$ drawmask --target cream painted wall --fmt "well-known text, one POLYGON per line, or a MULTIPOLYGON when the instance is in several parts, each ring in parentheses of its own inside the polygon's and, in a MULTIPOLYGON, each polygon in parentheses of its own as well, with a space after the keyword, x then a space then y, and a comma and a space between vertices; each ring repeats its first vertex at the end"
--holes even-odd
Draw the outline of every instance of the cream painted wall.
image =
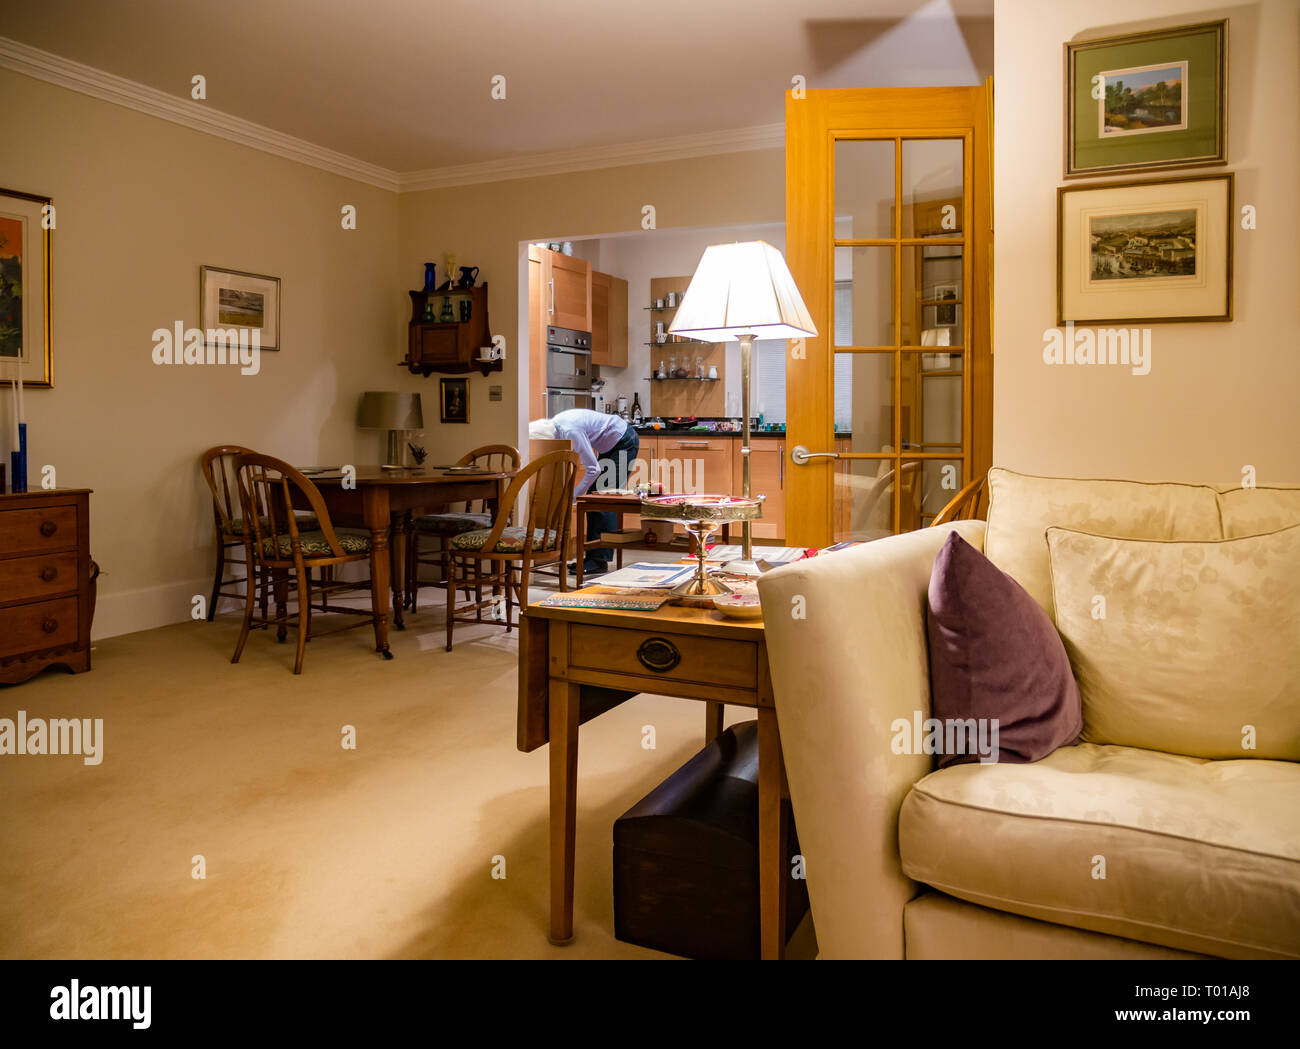
POLYGON ((996 256, 994 461, 1014 469, 1055 474, 1206 481, 1240 480, 1243 465, 1255 465, 1260 483, 1300 481, 1300 445, 1295 413, 1300 397, 1300 362, 1291 333, 1300 280, 1300 195, 1300 6, 1293 0, 1269 0, 1214 8, 1186 0, 1147 0, 1140 7, 1144 21, 1130 21, 1136 10, 1130 0, 998 0, 995 7, 996 162, 995 189, 996 256), (1066 41, 1228 17, 1228 166, 1173 173, 1236 172, 1236 205, 1255 204, 1259 228, 1246 232, 1236 225, 1234 248, 1234 322, 1153 325, 1152 369, 1145 377, 1118 367, 1048 366, 1042 362, 1043 333, 1055 322, 1055 189, 1062 184, 1062 48, 1066 41))
MULTIPOLYGON (((523 254, 519 242, 570 240, 626 231, 640 232, 643 205, 655 205, 658 228, 740 225, 784 221, 784 151, 768 150, 406 194, 400 197, 400 287, 418 287, 424 260, 440 260, 444 251, 456 251, 461 263, 481 266, 480 280, 489 281, 491 331, 509 341, 505 370, 486 379, 476 373, 470 381, 470 424, 438 424, 436 420, 437 377, 408 381, 403 388, 423 390, 434 411, 425 412, 429 447, 435 457, 457 455, 478 444, 506 440, 522 447, 527 428, 518 396, 520 383, 527 383, 526 348, 519 345, 519 321, 526 308, 526 288, 519 288, 523 254), (503 400, 488 401, 488 386, 502 384, 503 400)), ((634 312, 644 317, 630 288, 629 323, 634 312)))
POLYGON ((200 451, 219 443, 241 443, 297 463, 378 462, 383 436, 355 429, 356 402, 362 390, 393 388, 404 330, 398 269, 398 203, 395 195, 6 71, 0 71, 0 186, 52 196, 58 212, 53 252, 54 389, 27 391, 32 476, 53 463, 60 487, 91 487, 92 554, 103 568, 94 634, 101 637, 188 618, 192 594, 208 592, 213 560, 211 503, 196 468, 200 451), (202 263, 274 275, 282 278, 282 352, 263 354, 260 374, 242 377, 236 368, 155 366, 150 332, 179 320, 197 327, 199 267, 202 263), (343 231, 339 211, 345 203, 358 207, 357 230, 343 231))

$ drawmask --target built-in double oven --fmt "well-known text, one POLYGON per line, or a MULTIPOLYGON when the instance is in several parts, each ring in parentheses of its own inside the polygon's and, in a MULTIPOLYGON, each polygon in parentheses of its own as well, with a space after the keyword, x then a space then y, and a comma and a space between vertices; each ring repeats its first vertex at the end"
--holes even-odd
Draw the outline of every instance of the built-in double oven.
POLYGON ((591 333, 549 326, 547 332, 546 375, 547 413, 551 418, 563 410, 578 408, 592 409, 594 403, 592 391, 591 333))

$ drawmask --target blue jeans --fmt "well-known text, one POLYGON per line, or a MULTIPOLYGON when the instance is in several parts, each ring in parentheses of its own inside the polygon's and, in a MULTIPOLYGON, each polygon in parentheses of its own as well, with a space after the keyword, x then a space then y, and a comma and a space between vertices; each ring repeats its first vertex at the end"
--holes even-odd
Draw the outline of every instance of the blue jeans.
MULTIPOLYGON (((634 429, 629 425, 624 435, 616 445, 608 451, 598 453, 598 465, 601 472, 593 486, 593 490, 599 490, 602 477, 606 477, 612 470, 614 478, 613 487, 626 487, 628 475, 639 452, 639 438, 634 429)), ((591 512, 587 514, 586 537, 588 541, 599 539, 602 532, 613 531, 618 527, 618 515, 611 512, 591 512)), ((614 553, 613 548, 599 548, 586 551, 585 560, 607 565, 612 561, 614 553)))

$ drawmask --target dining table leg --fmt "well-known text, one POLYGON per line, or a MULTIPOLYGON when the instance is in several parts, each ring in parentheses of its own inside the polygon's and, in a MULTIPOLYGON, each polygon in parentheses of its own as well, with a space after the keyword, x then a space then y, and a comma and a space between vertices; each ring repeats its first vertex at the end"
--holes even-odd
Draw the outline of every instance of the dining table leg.
POLYGON ((389 492, 383 485, 362 486, 363 502, 363 518, 371 539, 370 563, 372 598, 375 615, 374 629, 376 648, 387 660, 393 658, 389 643, 389 629, 391 578, 391 564, 388 536, 391 524, 389 492))
POLYGON ((411 514, 407 512, 392 512, 391 517, 391 527, 390 532, 392 539, 390 546, 391 575, 391 587, 393 611, 393 625, 398 630, 405 630, 403 614, 405 602, 405 579, 407 546, 411 529, 411 514))

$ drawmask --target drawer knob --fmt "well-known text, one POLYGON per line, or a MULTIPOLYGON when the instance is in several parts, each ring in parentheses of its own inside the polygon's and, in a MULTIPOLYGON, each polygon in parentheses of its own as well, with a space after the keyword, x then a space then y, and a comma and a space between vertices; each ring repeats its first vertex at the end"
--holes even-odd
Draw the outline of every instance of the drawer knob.
POLYGON ((54 535, 57 530, 57 524, 53 521, 46 520, 40 526, 40 532, 42 536, 47 537, 54 535))
POLYGON ((680 652, 672 642, 666 639, 657 637, 648 639, 639 647, 636 654, 639 661, 650 670, 657 673, 664 673, 673 669, 680 663, 681 657, 680 652))
POLYGON ((52 566, 48 566, 41 570, 40 576, 43 581, 47 582, 51 582, 57 577, 58 573, 57 569, 52 566))
POLYGON ((44 633, 50 634, 56 631, 58 627, 58 622, 54 617, 49 617, 42 622, 41 627, 44 633))

